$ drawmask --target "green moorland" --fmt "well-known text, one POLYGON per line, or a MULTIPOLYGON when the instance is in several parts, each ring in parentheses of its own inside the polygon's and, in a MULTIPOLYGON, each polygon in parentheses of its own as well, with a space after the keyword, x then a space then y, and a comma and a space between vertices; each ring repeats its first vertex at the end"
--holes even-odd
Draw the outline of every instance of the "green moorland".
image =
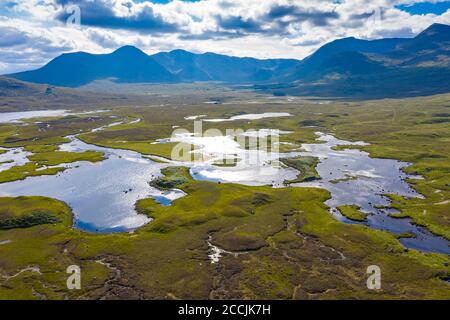
POLYGON ((343 216, 349 219, 354 221, 363 222, 367 220, 367 215, 359 210, 361 208, 355 205, 346 205, 344 206, 339 206, 337 209, 340 211, 343 216))
POLYGON ((321 179, 320 175, 319 175, 315 169, 319 161, 318 158, 312 157, 299 157, 297 158, 289 158, 281 159, 281 162, 287 166, 297 169, 300 173, 295 180, 285 182, 286 184, 293 183, 307 182, 321 179))
MULTIPOLYGON (((330 194, 322 189, 254 187, 192 180, 185 168, 168 168, 158 183, 183 190, 188 194, 168 207, 162 206, 150 199, 143 199, 136 204, 136 210, 153 218, 152 222, 132 233, 110 234, 88 234, 72 228, 72 214, 69 207, 59 201, 38 197, 0 198, 0 225, 9 226, 0 231, 0 299, 65 299, 134 298, 187 299, 230 298, 263 299, 450 299, 449 283, 443 280, 450 278, 450 256, 406 250, 394 235, 387 232, 373 230, 363 225, 348 225, 335 220, 324 203, 330 194), (66 290, 66 268, 74 263, 82 269, 82 290, 66 290), (375 264, 382 269, 382 290, 369 291, 366 286, 366 268, 375 264), (208 243, 237 254, 224 254, 218 264, 210 264, 208 243)), ((170 145, 154 145, 155 140, 170 136, 173 125, 192 130, 192 122, 183 118, 201 113, 217 119, 234 112, 258 113, 268 111, 290 112, 294 117, 220 123, 204 123, 204 129, 217 128, 224 131, 230 127, 246 129, 275 128, 293 133, 281 136, 281 141, 291 143, 293 149, 315 140, 315 131, 331 132, 341 139, 366 141, 371 145, 362 148, 375 157, 392 158, 410 162, 407 172, 422 175, 424 180, 410 180, 413 187, 423 195, 424 199, 407 199, 391 195, 394 207, 434 233, 450 239, 449 203, 450 195, 450 129, 447 122, 450 105, 450 94, 425 98, 363 102, 337 102, 324 105, 311 102, 264 101, 260 104, 231 103, 226 105, 204 105, 152 107, 114 108, 111 113, 123 120, 141 118, 139 123, 118 126, 91 133, 91 129, 116 121, 105 114, 91 121, 85 116, 45 120, 42 124, 50 124, 51 130, 42 130, 31 122, 28 126, 0 125, 0 147, 23 147, 38 154, 32 164, 53 163, 69 155, 54 155, 56 146, 64 142, 65 135, 80 133, 84 141, 110 147, 131 149, 150 155, 170 157, 170 145)))
POLYGON ((0 125, 0 146, 10 148, 23 147, 25 151, 32 153, 28 158, 30 162, 22 166, 16 166, 4 171, 0 172, 0 183, 24 179, 31 176, 46 175, 53 175, 65 170, 65 168, 53 166, 80 161, 85 161, 96 162, 104 160, 103 153, 92 151, 78 153, 58 151, 58 145, 69 141, 65 136, 91 130, 102 125, 108 124, 111 120, 106 117, 82 117, 68 116, 60 119, 49 118, 47 121, 38 121, 37 123, 31 120, 25 125, 20 126, 9 124, 0 125))

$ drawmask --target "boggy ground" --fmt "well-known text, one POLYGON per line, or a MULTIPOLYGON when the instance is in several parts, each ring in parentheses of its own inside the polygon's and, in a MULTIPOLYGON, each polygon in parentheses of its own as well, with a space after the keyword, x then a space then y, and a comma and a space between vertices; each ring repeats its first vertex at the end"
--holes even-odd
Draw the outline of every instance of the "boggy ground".
MULTIPOLYGON (((164 171, 168 178, 182 176, 177 186, 186 192, 187 196, 177 200, 169 207, 164 207, 148 199, 138 202, 137 210, 154 218, 152 222, 133 233, 101 235, 89 234, 73 229, 71 209, 59 201, 38 197, 0 198, 0 220, 12 222, 15 228, 0 229, 0 297, 4 299, 58 299, 171 298, 322 299, 433 299, 449 299, 450 259, 446 255, 420 253, 414 250, 405 250, 392 233, 372 230, 362 225, 347 225, 335 220, 323 203, 329 196, 327 191, 318 189, 254 187, 193 181, 184 168, 172 168, 164 171), (74 263, 82 269, 82 290, 67 290, 65 269, 74 263), (368 265, 379 265, 382 272, 382 290, 369 291, 366 286, 368 265), (210 244, 227 251, 216 264, 210 264, 210 244), (47 219, 32 219, 44 212, 47 219), (29 227, 29 221, 37 224, 29 227)), ((390 100, 360 103, 283 103, 176 106, 160 108, 118 108, 91 120, 89 116, 49 119, 52 130, 37 130, 44 124, 14 125, 0 125, 0 145, 4 147, 22 146, 37 154, 33 164, 44 160, 52 163, 71 162, 55 155, 54 147, 64 142, 65 135, 86 132, 79 137, 90 143, 170 157, 170 146, 149 144, 157 139, 170 136, 173 125, 192 129, 192 121, 183 120, 185 116, 205 114, 218 119, 239 112, 257 113, 268 111, 290 112, 295 117, 226 123, 204 123, 204 128, 275 128, 295 132, 282 136, 282 140, 297 145, 315 140, 314 131, 331 132, 340 138, 370 142, 370 146, 364 147, 372 156, 400 159, 414 164, 406 170, 422 175, 425 179, 410 181, 426 199, 408 199, 392 196, 401 216, 409 216, 436 234, 450 238, 449 209, 450 188, 449 131, 450 95, 406 100, 390 100), (119 120, 108 117, 113 114, 123 120, 142 119, 139 123, 114 127, 90 134, 91 129, 119 120)), ((85 160, 97 161, 89 155, 85 160)))

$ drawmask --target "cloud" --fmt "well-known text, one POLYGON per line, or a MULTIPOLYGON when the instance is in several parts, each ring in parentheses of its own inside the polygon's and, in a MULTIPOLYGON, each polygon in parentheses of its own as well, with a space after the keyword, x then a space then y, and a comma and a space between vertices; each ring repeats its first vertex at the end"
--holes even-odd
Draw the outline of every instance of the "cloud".
POLYGON ((243 32, 234 30, 235 31, 203 31, 202 33, 196 34, 181 34, 176 37, 181 40, 188 40, 192 41, 199 40, 197 41, 216 40, 227 40, 245 37, 245 36, 249 34, 244 34, 243 32))
POLYGON ((297 5, 274 5, 271 9, 267 15, 266 14, 266 19, 273 19, 288 18, 287 22, 305 22, 303 21, 311 22, 315 26, 325 26, 329 24, 330 20, 334 20, 339 18, 339 14, 333 10, 329 11, 325 9, 324 11, 312 8, 303 8, 297 5))
POLYGON ((0 27, 0 47, 9 47, 16 46, 21 44, 25 44, 27 42, 28 38, 24 33, 19 30, 15 28, 9 27, 0 27))
MULTIPOLYGON (((237 6, 235 1, 232 11, 222 11, 218 14, 212 14, 214 23, 210 23, 202 30, 203 34, 194 34, 194 36, 183 36, 184 39, 203 39, 204 35, 222 39, 225 37, 234 38, 257 34, 264 36, 274 36, 278 37, 295 35, 301 28, 312 27, 324 27, 329 25, 331 21, 338 19, 340 15, 335 10, 335 5, 318 6, 312 7, 312 2, 304 4, 288 4, 278 1, 267 1, 262 5, 250 0, 246 6, 242 1, 241 6, 237 6), (255 11, 253 5, 260 9, 255 11)), ((219 6, 224 4, 219 3, 219 6)))
POLYGON ((124 44, 118 38, 109 32, 104 32, 94 29, 90 30, 89 30, 87 34, 90 40, 91 40, 97 44, 105 48, 116 48, 124 44))
POLYGON ((33 34, 22 31, 12 27, 8 27, 0 26, 0 60, 2 63, 0 74, 12 73, 17 71, 33 69, 41 66, 61 53, 72 51, 74 48, 68 45, 55 43, 48 37, 44 35, 33 34))
POLYGON ((138 6, 132 1, 116 2, 98 0, 98 1, 81 0, 77 1, 69 0, 56 0, 56 4, 60 5, 61 7, 56 17, 60 22, 66 22, 71 14, 66 11, 67 6, 74 4, 80 7, 81 21, 83 25, 102 28, 115 29, 132 30, 140 32, 151 32, 155 34, 164 33, 172 33, 178 31, 177 24, 165 21, 161 15, 157 14, 153 8, 153 4, 149 3, 145 3, 144 5, 138 6), (135 7, 135 10, 131 10, 135 7))
MULTIPOLYGON (((450 10, 437 15, 430 10, 422 14, 412 13, 400 9, 399 5, 411 6, 424 0, 220 0, 183 1, 117 0, 11 0, 0 2, 0 73, 12 70, 22 70, 41 65, 63 52, 72 51, 84 51, 98 53, 106 53, 126 44, 135 45, 148 53, 179 48, 197 52, 213 51, 217 53, 264 58, 274 57, 303 58, 325 43, 340 38, 353 36, 364 39, 377 39, 383 37, 411 37, 435 22, 450 24, 450 10), (67 13, 66 8, 70 4, 78 5, 81 10, 81 28, 72 28, 66 26, 67 13)), ((442 3, 438 0, 430 0, 429 3, 442 3)), ((424 5, 414 5, 416 11, 424 5)))
POLYGON ((218 25, 221 29, 237 31, 242 34, 247 33, 251 33, 262 32, 261 25, 257 21, 250 18, 246 19, 240 16, 231 16, 223 18, 220 15, 217 19, 218 25))
POLYGON ((365 20, 370 18, 377 14, 375 10, 371 10, 373 11, 367 12, 352 14, 349 17, 349 19, 353 21, 354 20, 365 20))

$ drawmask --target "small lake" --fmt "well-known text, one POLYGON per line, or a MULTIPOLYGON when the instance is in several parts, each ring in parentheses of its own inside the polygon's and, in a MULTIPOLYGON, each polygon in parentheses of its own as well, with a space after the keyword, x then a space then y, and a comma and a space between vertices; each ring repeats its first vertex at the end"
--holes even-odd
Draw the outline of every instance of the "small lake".
MULTIPOLYGON (((318 187, 328 190, 332 197, 326 203, 335 217, 345 223, 355 223, 342 216, 336 208, 341 205, 357 205, 368 214, 367 225, 372 228, 390 231, 394 233, 413 232, 417 237, 400 240, 406 248, 450 254, 449 242, 442 238, 434 236, 424 229, 413 225, 409 219, 394 219, 388 216, 396 211, 389 209, 390 200, 382 194, 396 194, 408 197, 422 197, 405 182, 409 178, 418 178, 409 176, 401 170, 410 164, 394 160, 370 158, 368 153, 354 149, 335 151, 334 147, 344 145, 363 146, 364 142, 352 142, 340 140, 328 134, 318 133, 318 142, 314 144, 306 144, 302 146, 304 151, 285 154, 243 148, 232 136, 198 137, 192 134, 179 134, 167 139, 163 139, 157 143, 180 142, 196 145, 195 152, 201 154, 201 160, 193 163, 189 162, 171 161, 167 163, 155 162, 137 152, 100 147, 84 143, 75 136, 69 136, 70 142, 60 146, 61 151, 80 152, 91 150, 103 152, 107 159, 98 163, 80 162, 64 165, 68 170, 53 176, 30 177, 24 180, 0 184, 0 196, 38 195, 50 197, 66 202, 73 210, 75 217, 75 226, 80 229, 92 232, 108 232, 131 231, 151 221, 146 215, 137 214, 134 207, 137 200, 151 197, 165 206, 185 195, 181 190, 161 191, 150 186, 148 182, 161 176, 161 169, 171 165, 182 165, 188 167, 194 179, 228 183, 236 183, 253 186, 270 185, 276 187, 283 187, 283 181, 294 179, 298 174, 297 170, 279 165, 278 157, 314 156, 320 159, 317 170, 323 180, 306 183, 296 184, 295 187, 318 187), (236 160, 233 166, 218 166, 216 162, 225 158, 231 158, 236 160), (383 205, 386 209, 376 209, 383 205)), ((20 148, 15 148, 0 156, 0 159, 6 159, 4 166, 28 162, 26 153, 20 148)), ((245 136, 264 137, 290 133, 271 129, 262 129, 244 133, 245 136)), ((121 121, 92 131, 104 130, 109 127, 122 124, 121 121)))
MULTIPOLYGON (((200 159, 194 163, 182 162, 177 162, 176 164, 190 167, 190 172, 193 178, 197 180, 202 180, 227 183, 237 183, 252 186, 261 186, 265 185, 282 186, 285 180, 290 180, 295 179, 299 172, 294 169, 286 167, 281 167, 279 162, 280 154, 275 152, 270 152, 260 149, 245 149, 235 140, 235 136, 204 136, 198 137, 186 132, 186 134, 177 134, 173 137, 168 139, 164 139, 162 143, 176 142, 195 145, 196 149, 193 153, 200 155, 200 159), (232 166, 221 166, 216 164, 223 162, 224 159, 236 159, 232 166)), ((240 136, 264 137, 265 139, 268 135, 277 136, 288 133, 276 130, 261 129, 257 131, 247 131, 240 136)))
POLYGON ((54 117, 61 117, 71 115, 76 115, 89 114, 105 112, 110 110, 98 110, 82 112, 76 113, 68 112, 68 110, 58 109, 60 110, 44 110, 34 111, 12 112, 0 113, 0 123, 11 123, 20 122, 20 120, 37 118, 54 117))
POLYGON ((346 223, 356 223, 341 215, 336 208, 343 205, 356 205, 360 207, 362 212, 367 213, 367 225, 374 229, 385 230, 398 234, 411 232, 417 236, 413 238, 403 238, 399 240, 403 245, 423 251, 430 251, 450 254, 449 242, 442 238, 434 236, 423 228, 413 225, 409 219, 396 219, 389 216, 389 214, 398 212, 389 208, 391 201, 384 194, 395 194, 407 197, 423 197, 410 187, 406 179, 421 178, 405 174, 402 169, 410 165, 396 160, 373 158, 366 152, 355 149, 348 149, 337 151, 332 149, 337 146, 354 145, 358 146, 366 145, 362 142, 351 142, 338 139, 330 135, 317 132, 319 144, 306 144, 302 146, 305 151, 300 155, 317 157, 321 160, 317 167, 317 171, 322 179, 314 182, 294 184, 299 187, 317 187, 327 189, 331 194, 332 198, 325 203, 331 208, 331 213, 338 219, 346 223))
POLYGON ((43 117, 58 117, 65 116, 67 112, 67 110, 44 110, 40 111, 32 111, 18 112, 14 112, 0 113, 0 123, 17 122, 20 120, 27 119, 43 117))
POLYGON ((13 148, 9 149, 1 148, 0 149, 1 150, 7 151, 5 153, 1 153, 0 156, 0 172, 3 171, 7 170, 15 166, 20 166, 24 165, 29 162, 30 162, 28 158, 27 157, 32 154, 28 152, 27 152, 22 148, 13 148))
MULTIPOLYGON (((253 114, 245 114, 233 116, 229 118, 225 119, 204 119, 205 122, 224 122, 242 120, 256 120, 268 118, 273 118, 288 117, 292 116, 291 114, 282 112, 265 112, 267 113, 253 114)), ((193 120, 198 119, 198 115, 197 118, 192 119, 192 117, 189 117, 193 120)))
POLYGON ((72 142, 59 146, 62 151, 80 152, 91 150, 103 152, 108 159, 98 163, 80 162, 64 165, 68 169, 58 175, 30 177, 22 181, 17 181, 1 184, 0 196, 37 195, 50 197, 66 202, 73 210, 75 217, 75 226, 80 229, 91 232, 113 232, 133 230, 151 221, 147 216, 135 213, 134 206, 137 200, 152 197, 164 205, 168 205, 174 200, 185 195, 181 190, 161 191, 151 187, 148 182, 162 175, 160 170, 168 165, 154 162, 133 151, 110 149, 87 144, 74 137, 69 137, 72 142))

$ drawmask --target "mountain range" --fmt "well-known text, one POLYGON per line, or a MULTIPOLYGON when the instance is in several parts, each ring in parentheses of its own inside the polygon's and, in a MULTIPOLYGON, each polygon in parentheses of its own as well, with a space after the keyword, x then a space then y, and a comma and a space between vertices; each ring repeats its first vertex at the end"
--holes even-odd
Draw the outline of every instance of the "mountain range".
POLYGON ((268 80, 275 74, 279 74, 292 68, 298 64, 297 60, 280 59, 260 60, 252 58, 241 58, 211 53, 197 54, 182 50, 176 50, 169 52, 163 52, 149 56, 134 46, 124 46, 109 54, 91 54, 83 52, 64 54, 56 58, 40 69, 8 75, 19 80, 61 86, 76 87, 87 84, 95 80, 112 79, 118 82, 127 83, 168 83, 202 81, 220 81, 230 83, 254 83, 268 80))
POLYGON ((450 25, 434 24, 413 38, 404 39, 398 38, 374 40, 364 40, 353 38, 346 38, 333 41, 323 46, 310 56, 303 60, 285 59, 269 59, 265 60, 235 57, 211 53, 197 54, 182 50, 177 50, 149 55, 132 46, 124 46, 109 54, 92 54, 81 52, 64 54, 51 61, 40 69, 12 74, 7 76, 25 81, 60 86, 77 87, 99 80, 110 79, 120 83, 177 83, 184 82, 217 81, 232 84, 252 84, 255 89, 282 95, 304 95, 346 97, 411 96, 450 92, 450 25))

